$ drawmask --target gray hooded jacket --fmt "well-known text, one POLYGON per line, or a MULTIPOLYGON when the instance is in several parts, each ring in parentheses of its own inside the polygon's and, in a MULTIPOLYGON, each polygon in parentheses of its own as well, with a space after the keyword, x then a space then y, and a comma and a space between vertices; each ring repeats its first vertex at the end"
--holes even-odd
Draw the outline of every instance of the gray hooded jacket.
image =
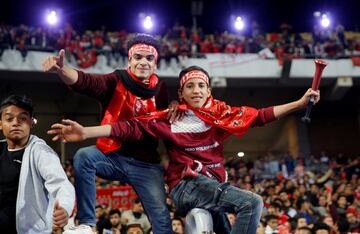
POLYGON ((75 193, 74 188, 68 179, 61 165, 58 155, 41 139, 31 134, 30 138, 24 152, 20 174, 19 185, 16 206, 16 223, 18 234, 52 233, 52 221, 55 202, 57 199, 61 205, 67 212, 69 217, 74 207, 75 199, 75 193))

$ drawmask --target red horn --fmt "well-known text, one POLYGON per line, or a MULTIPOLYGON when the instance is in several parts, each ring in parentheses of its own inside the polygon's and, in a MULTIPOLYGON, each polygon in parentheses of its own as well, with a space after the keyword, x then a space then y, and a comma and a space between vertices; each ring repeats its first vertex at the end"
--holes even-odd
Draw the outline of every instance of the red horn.
MULTIPOLYGON (((315 59, 315 72, 312 84, 312 89, 316 91, 318 90, 322 73, 324 69, 328 63, 324 61, 319 59, 315 59)), ((306 109, 306 113, 305 116, 302 117, 302 121, 309 123, 311 121, 310 116, 311 110, 314 102, 314 98, 315 97, 311 96, 306 109)))
POLYGON ((312 89, 316 91, 317 90, 318 90, 322 73, 324 69, 328 63, 324 61, 319 59, 315 59, 315 72, 312 84, 312 89))

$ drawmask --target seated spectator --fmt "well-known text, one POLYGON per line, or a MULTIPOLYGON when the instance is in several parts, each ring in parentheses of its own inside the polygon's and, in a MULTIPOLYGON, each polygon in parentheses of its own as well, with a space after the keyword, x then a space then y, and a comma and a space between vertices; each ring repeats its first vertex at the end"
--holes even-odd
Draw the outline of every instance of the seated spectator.
POLYGON ((102 233, 104 228, 109 227, 110 227, 110 223, 108 219, 107 218, 107 213, 105 207, 104 207, 101 205, 96 205, 95 209, 96 223, 97 229, 99 233, 102 233))
POLYGON ((109 213, 109 219, 111 226, 109 229, 103 229, 103 234, 119 234, 124 233, 124 229, 121 223, 121 211, 120 213, 119 209, 111 209, 109 213))
POLYGON ((330 230, 330 234, 334 234, 339 233, 338 227, 336 223, 334 223, 334 221, 330 215, 325 215, 327 216, 323 217, 323 223, 327 224, 329 226, 330 230))
POLYGON ((289 196, 285 191, 281 191, 279 197, 280 195, 280 200, 281 200, 283 204, 283 208, 285 212, 285 213, 288 217, 293 218, 297 213, 296 208, 295 210, 292 206, 293 204, 292 200, 290 200, 289 196))
POLYGON ((323 223, 317 223, 312 229, 312 233, 315 234, 330 234, 330 228, 327 224, 323 223))
POLYGON ((299 215, 295 217, 296 223, 296 230, 297 230, 303 227, 308 227, 308 225, 307 221, 305 217, 301 215, 299 215))
POLYGON ((138 198, 133 201, 131 210, 127 210, 123 212, 121 216, 128 225, 128 226, 131 224, 140 224, 143 231, 147 232, 150 228, 151 226, 147 216, 144 212, 144 210, 139 198, 138 198))
POLYGON ((236 215, 233 213, 227 213, 227 217, 231 226, 233 226, 236 220, 236 215))
POLYGON ((144 232, 140 224, 132 224, 128 225, 126 234, 144 234, 144 232))
POLYGON ((278 233, 278 216, 274 215, 268 215, 265 217, 266 221, 265 234, 273 234, 278 233))
POLYGON ((264 234, 265 232, 265 227, 263 226, 265 226, 263 221, 260 221, 257 228, 256 233, 257 234, 264 234))
POLYGON ((349 231, 352 233, 360 233, 360 225, 359 218, 357 217, 355 212, 347 212, 346 214, 346 218, 349 225, 349 231))
POLYGON ((308 224, 312 224, 314 223, 316 219, 316 215, 317 215, 313 209, 312 210, 311 204, 309 200, 300 198, 296 203, 298 211, 298 214, 302 215, 306 220, 308 224))
POLYGON ((324 216, 328 214, 329 213, 328 206, 328 200, 327 196, 323 195, 322 195, 318 197, 318 206, 314 207, 313 207, 316 211, 317 212, 322 216, 324 216))
POLYGON ((311 228, 310 228, 306 226, 305 226, 303 227, 302 227, 296 230, 295 233, 296 234, 311 234, 312 232, 311 233, 311 228))
POLYGON ((337 200, 336 204, 334 204, 330 205, 330 211, 331 215, 334 220, 345 219, 346 217, 347 202, 346 197, 344 194, 340 194, 337 199, 337 200))
POLYGON ((186 233, 184 231, 185 228, 183 220, 179 217, 174 217, 172 220, 172 228, 174 233, 177 234, 182 234, 186 233))

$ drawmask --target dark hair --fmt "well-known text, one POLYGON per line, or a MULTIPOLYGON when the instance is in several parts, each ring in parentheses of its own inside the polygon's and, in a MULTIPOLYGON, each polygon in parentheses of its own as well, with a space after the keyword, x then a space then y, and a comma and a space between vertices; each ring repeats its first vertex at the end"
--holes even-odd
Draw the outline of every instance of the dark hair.
POLYGON ((135 198, 134 200, 133 198, 133 203, 137 203, 135 204, 141 203, 141 202, 140 198, 135 198))
POLYGON ((176 216, 171 220, 174 221, 172 220, 176 220, 180 221, 180 222, 184 228, 185 226, 184 222, 181 217, 177 216, 176 216))
POLYGON ((311 228, 307 227, 308 226, 304 226, 297 229, 299 230, 308 231, 309 234, 313 233, 311 232, 311 228))
POLYGON ((12 105, 16 106, 25 110, 29 113, 30 117, 33 117, 33 104, 31 98, 28 97, 24 95, 11 95, 3 99, 0 105, 0 115, 2 114, 3 110, 7 107, 12 105))
POLYGON ((144 231, 142 227, 141 228, 141 224, 137 223, 133 223, 128 225, 127 226, 127 231, 131 228, 139 228, 143 231, 144 231))
POLYGON ((105 209, 105 206, 100 204, 99 204, 95 206, 95 209, 99 208, 104 209, 105 209))
POLYGON ((268 221, 276 219, 277 221, 278 217, 279 216, 275 215, 269 214, 271 215, 267 215, 266 214, 265 219, 267 223, 268 221))
POLYGON ((128 41, 127 46, 127 50, 129 50, 133 45, 138 44, 144 44, 153 46, 157 51, 159 54, 160 52, 160 44, 159 40, 158 40, 152 36, 147 34, 136 34, 135 37, 132 38, 128 41))
POLYGON ((283 208, 283 206, 281 200, 276 199, 275 201, 271 202, 269 206, 271 206, 275 208, 276 209, 282 210, 283 208))
POLYGON ((316 234, 315 233, 317 232, 315 231, 322 230, 327 230, 329 233, 331 229, 330 228, 328 225, 322 222, 317 222, 319 223, 316 223, 312 229, 312 233, 316 234))
POLYGON ((301 213, 299 214, 297 214, 294 218, 297 222, 299 218, 300 220, 301 218, 306 219, 305 215, 301 213))
POLYGON ((296 207, 297 209, 301 209, 301 206, 306 202, 311 203, 310 200, 309 201, 306 197, 305 199, 301 198, 296 202, 296 207))
POLYGON ((121 215, 121 213, 119 209, 111 209, 109 213, 109 218, 111 215, 118 214, 120 217, 121 215))

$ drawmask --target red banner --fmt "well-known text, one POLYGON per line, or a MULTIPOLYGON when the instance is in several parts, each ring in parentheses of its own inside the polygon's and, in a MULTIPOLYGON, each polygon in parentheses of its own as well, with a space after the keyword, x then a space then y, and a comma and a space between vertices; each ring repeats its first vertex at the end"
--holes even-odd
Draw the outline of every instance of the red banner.
POLYGON ((360 66, 360 56, 353 56, 351 57, 353 65, 354 66, 360 66))
POLYGON ((136 198, 137 198, 137 194, 134 191, 131 186, 118 186, 120 187, 104 188, 97 188, 96 191, 96 200, 98 204, 108 206, 110 203, 112 208, 116 208, 129 209, 131 208, 132 200, 136 198))

